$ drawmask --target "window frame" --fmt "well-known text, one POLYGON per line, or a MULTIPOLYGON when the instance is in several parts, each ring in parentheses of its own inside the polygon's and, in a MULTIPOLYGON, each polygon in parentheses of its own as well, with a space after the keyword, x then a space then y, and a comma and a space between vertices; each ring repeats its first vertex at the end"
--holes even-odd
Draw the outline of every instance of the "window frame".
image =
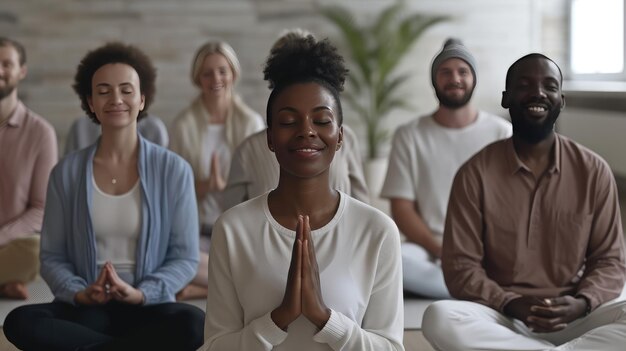
POLYGON ((623 6, 622 21, 623 19, 623 62, 622 71, 618 73, 575 73, 573 70, 573 59, 572 55, 573 49, 573 32, 572 28, 573 24, 573 18, 572 13, 574 0, 568 0, 568 31, 569 35, 568 42, 568 79, 574 81, 626 81, 626 0, 622 0, 623 6))

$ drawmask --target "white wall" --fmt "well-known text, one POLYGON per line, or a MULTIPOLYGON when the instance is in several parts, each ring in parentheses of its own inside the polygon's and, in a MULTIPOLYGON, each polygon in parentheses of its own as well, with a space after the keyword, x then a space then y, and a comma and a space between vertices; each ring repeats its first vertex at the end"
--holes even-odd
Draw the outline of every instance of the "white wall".
POLYGON ((622 177, 626 177, 626 113, 602 111, 598 110, 575 108, 568 108, 566 107, 559 118, 558 125, 558 131, 563 134, 568 136, 591 149, 600 155, 606 160, 613 170, 615 174, 622 177))
MULTIPOLYGON (((61 143, 73 119, 82 114, 78 100, 70 87, 77 63, 86 52, 110 40, 121 40, 138 45, 152 57, 158 69, 157 96, 151 111, 167 122, 197 94, 188 77, 190 62, 196 48, 210 38, 223 38, 234 47, 242 63, 243 78, 238 87, 245 100, 256 110, 263 114, 269 90, 262 78, 262 66, 270 46, 283 28, 304 27, 323 37, 329 36, 345 53, 338 31, 315 12, 318 4, 339 3, 353 10, 360 22, 370 19, 384 7, 390 4, 391 0, 182 0, 3 0, 0 4, 0 34, 20 40, 27 48, 29 60, 29 75, 20 87, 20 95, 28 106, 52 122, 56 129, 61 143)), ((506 70, 517 57, 532 51, 542 52, 553 58, 566 70, 567 40, 567 0, 408 0, 409 11, 449 15, 451 20, 429 29, 401 65, 400 70, 412 76, 403 92, 410 97, 415 110, 408 112, 396 112, 386 123, 390 130, 416 116, 434 111, 436 101, 430 82, 430 63, 447 37, 458 36, 474 54, 478 63, 478 83, 473 102, 481 108, 504 117, 508 113, 499 106, 506 70)), ((626 157, 620 157, 624 139, 617 133, 626 129, 626 118, 617 115, 607 116, 591 111, 584 116, 578 113, 560 120, 560 130, 594 149, 606 158, 618 173, 626 174, 626 157)), ((356 116, 347 108, 346 121, 362 136, 363 132, 356 116)))
MULTIPOLYGON (((329 36, 343 51, 343 45, 335 29, 315 11, 319 3, 340 3, 355 11, 359 20, 370 18, 393 1, 353 0, 291 0, 179 0, 2 0, 0 7, 0 33, 20 40, 27 48, 29 59, 29 75, 20 88, 20 95, 31 108, 52 122, 62 140, 74 118, 82 114, 78 100, 70 87, 77 63, 87 51, 111 40, 120 40, 138 45, 152 57, 158 69, 157 96, 151 111, 167 122, 197 94, 188 79, 189 65, 196 48, 210 38, 222 38, 232 44, 242 62, 243 77, 238 90, 254 109, 264 114, 265 104, 269 92, 262 78, 262 66, 272 43, 283 28, 304 27, 323 37, 329 36)), ((415 110, 409 113, 397 113, 387 122, 390 128, 420 114, 432 111, 436 104, 429 77, 430 63, 446 38, 452 35, 461 38, 477 58, 479 75, 475 100, 478 105, 492 112, 505 114, 498 106, 506 69, 513 60, 523 54, 540 47, 541 22, 539 0, 415 0, 407 2, 411 11, 450 15, 452 20, 430 29, 402 64, 402 71, 413 76, 404 92, 411 97, 415 110)), ((360 123, 348 110, 346 121, 361 133, 360 123)))

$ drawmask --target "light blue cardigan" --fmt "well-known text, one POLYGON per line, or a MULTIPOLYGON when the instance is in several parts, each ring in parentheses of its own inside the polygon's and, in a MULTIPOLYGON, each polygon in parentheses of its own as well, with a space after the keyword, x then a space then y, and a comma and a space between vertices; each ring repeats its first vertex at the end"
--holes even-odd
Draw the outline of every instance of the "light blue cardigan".
MULTIPOLYGON (((196 274, 199 258, 198 238, 199 234, 194 184, 190 165, 176 154, 139 137, 138 171, 141 184, 142 204, 142 223, 137 245, 135 281, 134 286, 143 292, 146 305, 174 301, 176 293, 186 285, 196 274)), ((54 167, 49 180, 41 238, 41 274, 57 300, 74 304, 74 295, 96 281, 99 273, 96 266, 96 246, 91 217, 93 160, 99 141, 87 148, 67 155, 54 167)))

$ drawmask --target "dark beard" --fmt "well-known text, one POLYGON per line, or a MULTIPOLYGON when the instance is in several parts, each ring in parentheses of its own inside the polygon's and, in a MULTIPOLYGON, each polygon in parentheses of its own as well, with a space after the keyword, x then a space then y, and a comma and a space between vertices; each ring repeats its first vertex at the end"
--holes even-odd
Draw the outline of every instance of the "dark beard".
POLYGON ((438 99, 441 105, 450 109, 457 109, 462 107, 466 105, 470 100, 473 94, 473 88, 460 98, 455 98, 453 99, 448 97, 442 92, 438 89, 435 88, 435 92, 438 99))
POLYGON ((513 134, 529 144, 536 144, 544 140, 553 132, 555 123, 560 113, 560 108, 555 108, 551 110, 545 120, 538 124, 528 122, 530 121, 523 116, 524 111, 519 107, 510 110, 511 120, 513 130, 513 134), (521 117, 514 117, 515 114, 521 117))
POLYGON ((2 100, 8 96, 15 90, 16 86, 14 85, 8 85, 3 88, 0 88, 0 100, 2 100))

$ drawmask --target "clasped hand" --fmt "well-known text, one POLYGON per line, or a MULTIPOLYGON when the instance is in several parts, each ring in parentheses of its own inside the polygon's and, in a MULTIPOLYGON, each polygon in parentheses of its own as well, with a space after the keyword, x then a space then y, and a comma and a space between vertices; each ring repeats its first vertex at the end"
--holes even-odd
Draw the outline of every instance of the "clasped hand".
POLYGON ((318 266, 316 258, 314 244, 312 239, 308 216, 299 216, 296 228, 296 235, 292 251, 292 256, 283 300, 280 306, 273 310, 271 314, 272 319, 277 326, 284 330, 302 314, 320 329, 322 329, 330 317, 330 311, 326 306, 322 297, 318 266))
POLYGON ((583 298, 578 298, 570 296, 564 296, 552 298, 541 298, 529 296, 523 296, 509 302, 505 307, 506 314, 524 322, 529 329, 537 333, 545 333, 558 331, 566 328, 569 323, 583 316, 587 308, 587 301, 583 298))
POLYGON ((113 300, 130 304, 142 304, 144 299, 143 293, 124 281, 120 278, 111 262, 106 262, 101 271, 96 282, 90 285, 85 289, 79 292, 75 296, 75 303, 83 305, 101 305, 113 300))
POLYGON ((196 189, 199 198, 204 197, 207 193, 214 192, 218 192, 223 190, 226 186, 226 180, 222 176, 220 163, 218 154, 214 153, 211 158, 211 167, 209 176, 207 179, 197 182, 196 183, 196 189))

